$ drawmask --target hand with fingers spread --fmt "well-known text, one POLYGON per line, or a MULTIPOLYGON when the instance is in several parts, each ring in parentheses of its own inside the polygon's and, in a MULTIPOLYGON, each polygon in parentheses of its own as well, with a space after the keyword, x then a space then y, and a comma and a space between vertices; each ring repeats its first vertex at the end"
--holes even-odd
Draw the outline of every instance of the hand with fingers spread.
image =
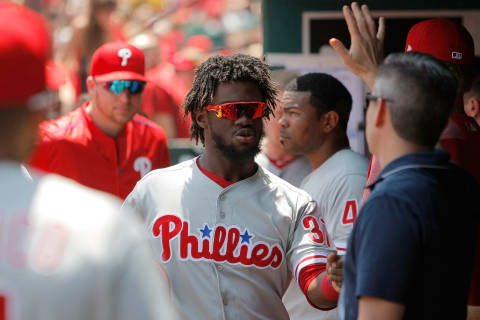
POLYGON ((330 253, 327 258, 327 277, 331 282, 334 289, 338 292, 340 292, 343 281, 343 276, 344 256, 339 256, 335 253, 330 253))
POLYGON ((370 11, 366 5, 359 6, 355 1, 351 5, 351 9, 347 6, 343 6, 343 12, 351 38, 351 45, 349 51, 340 40, 334 38, 330 39, 329 43, 340 56, 345 64, 350 70, 350 71, 364 80, 372 91, 378 68, 383 58, 383 52, 385 32, 385 21, 382 16, 379 20, 378 32, 370 11))

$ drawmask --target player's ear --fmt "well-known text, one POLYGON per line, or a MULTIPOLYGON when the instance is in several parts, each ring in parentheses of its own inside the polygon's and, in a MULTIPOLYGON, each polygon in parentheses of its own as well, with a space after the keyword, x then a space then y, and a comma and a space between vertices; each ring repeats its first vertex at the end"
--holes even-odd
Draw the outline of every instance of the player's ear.
POLYGON ((476 117, 480 112, 480 102, 477 98, 473 97, 469 98, 465 108, 465 113, 466 111, 467 116, 472 117, 476 117))
POLYGON ((96 82, 92 76, 88 76, 86 80, 86 83, 87 89, 90 95, 92 95, 93 91, 94 91, 96 82))
POLYGON ((322 128, 325 133, 329 133, 333 131, 338 125, 339 121, 339 116, 337 112, 335 111, 329 111, 323 115, 322 118, 322 128))
POLYGON ((203 109, 195 114, 195 119, 197 123, 201 128, 206 129, 208 126, 208 120, 207 111, 204 109, 203 109))
POLYGON ((374 108, 372 111, 375 113, 373 119, 374 119, 374 123, 376 127, 381 127, 385 124, 386 120, 390 117, 389 110, 387 107, 388 102, 382 99, 377 99, 378 108, 374 108))

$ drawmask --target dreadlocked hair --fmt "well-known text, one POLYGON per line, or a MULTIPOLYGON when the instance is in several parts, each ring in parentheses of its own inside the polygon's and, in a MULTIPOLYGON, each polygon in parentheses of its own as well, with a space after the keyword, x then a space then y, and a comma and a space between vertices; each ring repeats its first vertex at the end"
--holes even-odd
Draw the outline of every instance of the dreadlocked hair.
POLYGON ((202 110, 204 106, 210 105, 216 90, 219 84, 240 81, 252 81, 257 85, 262 94, 263 100, 266 104, 264 112, 264 116, 267 120, 275 109, 278 90, 272 79, 268 66, 259 59, 245 54, 233 54, 228 56, 218 55, 211 57, 199 66, 195 71, 195 76, 192 87, 185 99, 183 105, 186 118, 190 114, 192 122, 190 129, 191 133, 191 139, 195 139, 197 145, 199 138, 204 145, 205 140, 204 133, 204 129, 199 126, 196 120, 196 114, 202 110))

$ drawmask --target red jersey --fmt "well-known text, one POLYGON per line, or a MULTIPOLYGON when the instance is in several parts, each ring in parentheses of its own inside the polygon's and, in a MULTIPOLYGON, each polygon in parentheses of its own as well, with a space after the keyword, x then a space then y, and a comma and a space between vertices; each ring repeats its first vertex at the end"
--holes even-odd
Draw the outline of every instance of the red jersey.
MULTIPOLYGON (((472 118, 462 114, 456 113, 452 113, 448 123, 440 138, 440 142, 443 148, 448 151, 452 160, 473 175, 477 182, 480 183, 480 128, 472 118)), ((472 276, 472 281, 468 305, 480 306, 480 237, 477 242, 477 246, 472 276)))
POLYGON ((480 183, 480 128, 472 118, 460 113, 453 113, 450 117, 447 125, 440 138, 440 143, 443 149, 444 149, 449 153, 451 160, 467 171, 480 183))
POLYGON ((96 127, 86 109, 88 101, 84 105, 60 118, 43 122, 39 127, 39 142, 36 149, 29 162, 33 166, 42 170, 59 174, 72 179, 87 186, 113 194, 123 199, 130 193, 137 181, 152 169, 170 166, 169 154, 165 132, 160 126, 139 115, 135 115, 132 120, 127 123, 124 129, 117 138, 111 138, 96 127))

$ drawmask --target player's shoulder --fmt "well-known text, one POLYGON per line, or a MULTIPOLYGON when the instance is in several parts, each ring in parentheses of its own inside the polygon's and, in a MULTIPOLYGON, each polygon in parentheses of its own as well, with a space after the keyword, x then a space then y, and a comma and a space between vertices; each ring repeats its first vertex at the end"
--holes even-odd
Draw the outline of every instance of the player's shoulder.
POLYGON ((195 162, 197 158, 193 158, 179 163, 175 165, 163 168, 156 169, 149 172, 138 182, 136 188, 145 185, 153 183, 159 183, 168 185, 174 181, 181 181, 184 177, 191 176, 193 172, 195 162))
POLYGON ((255 157, 255 162, 259 165, 265 168, 269 168, 270 162, 267 156, 262 152, 259 152, 255 157))
POLYGON ((135 129, 135 134, 138 135, 149 136, 153 136, 158 139, 166 140, 166 134, 163 128, 158 124, 141 115, 135 114, 131 121, 135 129))
POLYGON ((80 129, 85 126, 85 120, 82 111, 81 107, 80 107, 56 119, 51 119, 40 123, 39 128, 39 133, 40 139, 44 142, 53 141, 67 138, 72 135, 72 132, 76 132, 80 127, 80 129))
POLYGON ((121 211, 121 200, 111 195, 83 186, 71 180, 55 174, 46 174, 34 178, 38 182, 30 211, 34 226, 40 228, 44 225, 54 225, 68 236, 68 245, 70 254, 81 256, 96 256, 95 261, 102 263, 119 259, 125 259, 130 248, 141 241, 140 220, 128 211, 121 211))
POLYGON ((328 173, 339 176, 352 175, 362 175, 366 177, 368 170, 369 164, 369 160, 364 156, 350 149, 344 149, 337 152, 328 159, 320 168, 323 174, 328 173))
MULTIPOLYGON (((80 214, 79 218, 92 219, 97 223, 104 219, 112 218, 119 209, 121 205, 121 201, 112 195, 86 187, 74 181, 55 174, 41 174, 35 173, 33 178, 38 180, 38 188, 36 194, 36 199, 41 202, 47 207, 51 207, 57 209, 65 210, 63 217, 67 217, 65 221, 75 220, 75 215, 80 214)), ((56 214, 57 210, 51 210, 52 214, 56 214)))
POLYGON ((277 193, 281 196, 284 196, 288 198, 300 198, 306 201, 311 201, 310 195, 305 191, 291 184, 285 180, 279 177, 265 168, 259 166, 258 171, 259 169, 259 175, 264 182, 266 186, 269 190, 277 193))

